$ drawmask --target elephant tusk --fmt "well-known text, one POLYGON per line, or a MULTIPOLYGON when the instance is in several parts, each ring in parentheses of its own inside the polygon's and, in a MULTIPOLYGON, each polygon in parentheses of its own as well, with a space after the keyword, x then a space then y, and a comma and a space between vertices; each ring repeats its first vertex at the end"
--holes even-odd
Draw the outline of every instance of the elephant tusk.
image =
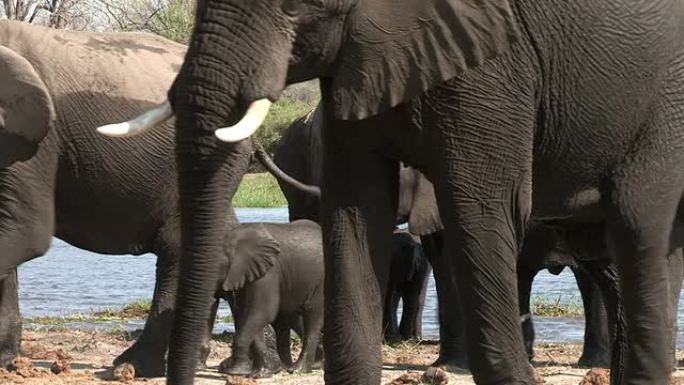
POLYGON ((230 143, 241 141, 250 137, 259 127, 265 119, 272 104, 270 100, 266 99, 261 99, 251 103, 243 118, 236 124, 230 127, 226 127, 215 130, 215 136, 222 141, 230 143))
POLYGON ((173 116, 173 111, 170 103, 167 101, 162 104, 148 111, 133 119, 126 122, 102 126, 97 128, 97 131, 101 134, 111 137, 127 137, 134 136, 146 131, 159 124, 167 120, 173 116))

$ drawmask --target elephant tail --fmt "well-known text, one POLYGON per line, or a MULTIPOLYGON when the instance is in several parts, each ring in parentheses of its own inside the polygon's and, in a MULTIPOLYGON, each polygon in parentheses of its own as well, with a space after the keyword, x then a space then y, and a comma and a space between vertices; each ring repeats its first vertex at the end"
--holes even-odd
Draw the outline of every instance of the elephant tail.
POLYGON ((261 144, 254 139, 255 148, 256 146, 255 154, 256 158, 260 161, 265 168, 270 173, 280 181, 290 185, 299 190, 319 198, 321 197, 321 192, 319 187, 305 184, 290 176, 279 168, 268 155, 261 144))

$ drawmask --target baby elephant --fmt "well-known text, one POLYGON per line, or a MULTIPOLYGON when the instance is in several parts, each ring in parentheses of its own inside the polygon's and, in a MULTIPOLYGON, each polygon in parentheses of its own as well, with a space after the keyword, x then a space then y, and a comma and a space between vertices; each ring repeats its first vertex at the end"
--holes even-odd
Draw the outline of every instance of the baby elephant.
POLYGON ((292 371, 310 372, 315 362, 323 324, 324 310, 323 284, 324 280, 324 268, 321 231, 317 223, 307 220, 300 220, 289 223, 246 223, 230 232, 226 237, 224 245, 225 259, 221 267, 225 272, 220 280, 217 296, 232 302, 236 331, 232 349, 233 355, 221 363, 219 372, 236 375, 264 375, 268 371, 264 364, 266 351, 263 335, 264 328, 270 323, 275 329, 278 354, 283 364, 292 371), (294 366, 290 352, 290 329, 300 331, 302 326, 302 350, 294 366))

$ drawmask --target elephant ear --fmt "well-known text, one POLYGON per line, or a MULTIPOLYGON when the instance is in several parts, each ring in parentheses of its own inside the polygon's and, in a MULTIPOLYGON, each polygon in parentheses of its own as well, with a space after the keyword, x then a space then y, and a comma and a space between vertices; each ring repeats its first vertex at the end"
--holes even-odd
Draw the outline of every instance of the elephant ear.
POLYGON ((333 116, 338 119, 349 120, 360 120, 380 113, 414 97, 448 79, 455 77, 467 69, 480 65, 487 59, 498 55, 508 49, 517 36, 517 28, 508 0, 387 0, 363 1, 358 2, 347 19, 347 36, 342 45, 327 97, 332 100, 333 116))
POLYGON ((264 276, 275 264, 280 251, 280 245, 270 234, 262 224, 256 225, 244 225, 232 231, 226 238, 224 250, 229 262, 223 282, 222 289, 227 292, 238 290, 250 283, 264 276))
POLYGON ((0 168, 4 168, 18 161, 24 161, 32 157, 37 151, 39 145, 50 129, 55 119, 55 113, 52 101, 46 87, 33 67, 27 60, 9 48, 0 46, 0 168))
POLYGON ((430 234, 444 229, 437 205, 434 187, 422 173, 417 173, 416 183, 413 195, 413 203, 409 219, 409 230, 412 234, 420 236, 430 234))

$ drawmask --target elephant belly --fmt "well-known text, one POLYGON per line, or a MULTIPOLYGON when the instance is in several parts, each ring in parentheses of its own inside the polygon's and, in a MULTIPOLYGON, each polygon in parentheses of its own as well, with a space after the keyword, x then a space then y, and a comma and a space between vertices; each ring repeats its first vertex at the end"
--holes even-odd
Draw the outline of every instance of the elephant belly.
POLYGON ((595 223, 603 220, 604 213, 600 205, 601 194, 597 188, 577 189, 574 191, 563 191, 563 188, 556 185, 545 188, 548 184, 542 182, 534 185, 532 200, 532 210, 531 217, 533 221, 550 224, 550 225, 566 223, 595 223))

